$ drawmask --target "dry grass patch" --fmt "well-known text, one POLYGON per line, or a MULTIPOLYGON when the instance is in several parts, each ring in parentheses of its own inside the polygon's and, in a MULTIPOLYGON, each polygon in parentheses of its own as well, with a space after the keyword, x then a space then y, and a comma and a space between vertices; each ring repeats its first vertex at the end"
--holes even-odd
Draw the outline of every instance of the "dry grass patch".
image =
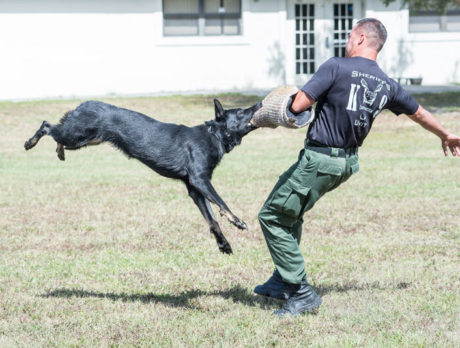
MULTIPOLYGON (((340 188, 324 197, 305 217, 302 247, 310 280, 324 299, 318 314, 280 321, 269 314, 283 303, 255 296, 251 290, 270 275, 273 266, 257 221, 257 213, 278 177, 295 160, 303 142, 305 130, 260 129, 245 138, 242 145, 226 156, 215 172, 213 184, 234 212, 249 224, 249 231, 239 231, 223 219, 218 219, 235 252, 232 256, 220 254, 203 219, 181 183, 161 177, 107 145, 67 153, 66 163, 58 161, 52 138, 44 138, 36 148, 26 153, 22 146, 44 119, 54 123, 68 110, 78 105, 78 100, 0 104, 0 346, 306 346, 389 346, 454 347, 459 345, 460 283, 458 275, 460 230, 460 183, 458 159, 444 158, 437 139, 403 116, 397 117, 384 113, 377 118, 373 131, 360 151, 361 171, 340 188)), ((212 96, 175 96, 156 98, 119 98, 106 101, 151 115, 163 121, 195 125, 213 117, 212 96)), ((260 98, 235 95, 219 96, 225 107, 250 106, 260 98)), ((450 112, 438 115, 444 125, 460 134, 460 113, 450 112)))

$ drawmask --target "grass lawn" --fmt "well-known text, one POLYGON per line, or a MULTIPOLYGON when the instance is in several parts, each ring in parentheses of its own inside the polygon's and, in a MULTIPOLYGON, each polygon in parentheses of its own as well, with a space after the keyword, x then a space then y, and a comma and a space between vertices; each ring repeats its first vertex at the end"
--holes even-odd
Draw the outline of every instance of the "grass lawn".
MULTIPOLYGON (((438 139, 404 116, 396 117, 386 112, 380 115, 360 152, 361 171, 338 189, 323 197, 305 217, 302 247, 307 266, 308 279, 324 300, 317 314, 282 320, 270 315, 282 302, 254 296, 252 289, 270 276, 273 266, 257 220, 257 213, 279 175, 294 161, 303 144, 305 130, 260 129, 247 136, 241 145, 225 157, 215 172, 213 184, 232 210, 249 225, 249 231, 239 231, 223 218, 218 219, 234 251, 232 256, 221 254, 203 219, 181 183, 161 177, 135 160, 130 160, 107 144, 67 153, 65 163, 57 160, 54 140, 46 136, 32 151, 24 152, 23 145, 45 119, 54 124, 67 111, 79 105, 77 100, 0 103, 0 347, 67 346, 283 346, 460 347, 460 199, 460 159, 444 157, 438 139)), ((212 96, 106 99, 111 103, 145 113, 163 121, 195 125, 213 117, 212 96)), ((446 127, 460 134, 460 108, 449 94, 446 110, 442 97, 421 97, 439 111, 437 116, 446 127)), ((223 107, 250 106, 260 98, 237 95, 221 95, 223 107)))

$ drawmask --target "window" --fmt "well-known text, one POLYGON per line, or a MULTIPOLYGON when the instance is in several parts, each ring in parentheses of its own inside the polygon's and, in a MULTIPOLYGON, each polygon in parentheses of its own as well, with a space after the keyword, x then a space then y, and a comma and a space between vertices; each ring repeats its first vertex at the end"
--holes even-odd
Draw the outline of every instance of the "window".
POLYGON ((445 13, 441 14, 435 11, 417 10, 410 6, 409 9, 409 32, 456 32, 460 31, 460 5, 449 5, 445 13))
POLYGON ((216 35, 241 35, 241 0, 163 0, 164 36, 193 36, 216 35))
POLYGON ((314 58, 315 54, 314 25, 314 4, 296 4, 295 7, 296 42, 296 74, 313 74, 315 71, 315 63, 314 58))
POLYGON ((343 3, 341 4, 334 4, 333 6, 334 36, 333 44, 334 52, 334 56, 339 57, 345 57, 346 50, 346 46, 348 38, 353 26, 353 3, 343 3))

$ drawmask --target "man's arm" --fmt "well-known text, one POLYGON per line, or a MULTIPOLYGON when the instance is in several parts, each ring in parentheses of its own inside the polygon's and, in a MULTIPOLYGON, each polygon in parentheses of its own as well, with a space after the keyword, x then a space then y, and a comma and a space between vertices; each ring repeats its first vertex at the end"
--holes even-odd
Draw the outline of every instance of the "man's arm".
POLYGON ((315 102, 315 100, 301 90, 300 90, 296 95, 294 100, 291 105, 290 110, 295 114, 305 111, 311 107, 315 102))
POLYGON ((460 156, 460 137, 457 136, 447 131, 430 112, 419 106, 415 114, 411 115, 407 115, 410 119, 419 124, 424 128, 436 135, 441 139, 442 143, 442 147, 444 151, 445 156, 448 156, 448 152, 447 148, 449 148, 453 156, 460 156))
POLYGON ((320 97, 324 93, 330 88, 335 80, 339 66, 338 65, 337 57, 332 57, 322 64, 296 95, 289 110, 295 114, 308 110, 320 97))

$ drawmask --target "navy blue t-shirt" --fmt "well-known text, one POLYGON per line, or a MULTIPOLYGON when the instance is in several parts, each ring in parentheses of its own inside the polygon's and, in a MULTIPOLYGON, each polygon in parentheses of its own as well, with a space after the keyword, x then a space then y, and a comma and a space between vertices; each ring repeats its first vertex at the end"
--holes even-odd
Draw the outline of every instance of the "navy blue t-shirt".
POLYGON ((329 146, 343 148, 361 146, 370 129, 375 118, 383 109, 388 109, 397 115, 404 113, 412 116, 417 110, 419 105, 412 96, 405 91, 398 83, 387 76, 379 67, 375 61, 361 57, 343 58, 334 57, 325 62, 305 85, 300 89, 317 101, 314 121, 310 124, 307 137, 316 142, 329 146))

